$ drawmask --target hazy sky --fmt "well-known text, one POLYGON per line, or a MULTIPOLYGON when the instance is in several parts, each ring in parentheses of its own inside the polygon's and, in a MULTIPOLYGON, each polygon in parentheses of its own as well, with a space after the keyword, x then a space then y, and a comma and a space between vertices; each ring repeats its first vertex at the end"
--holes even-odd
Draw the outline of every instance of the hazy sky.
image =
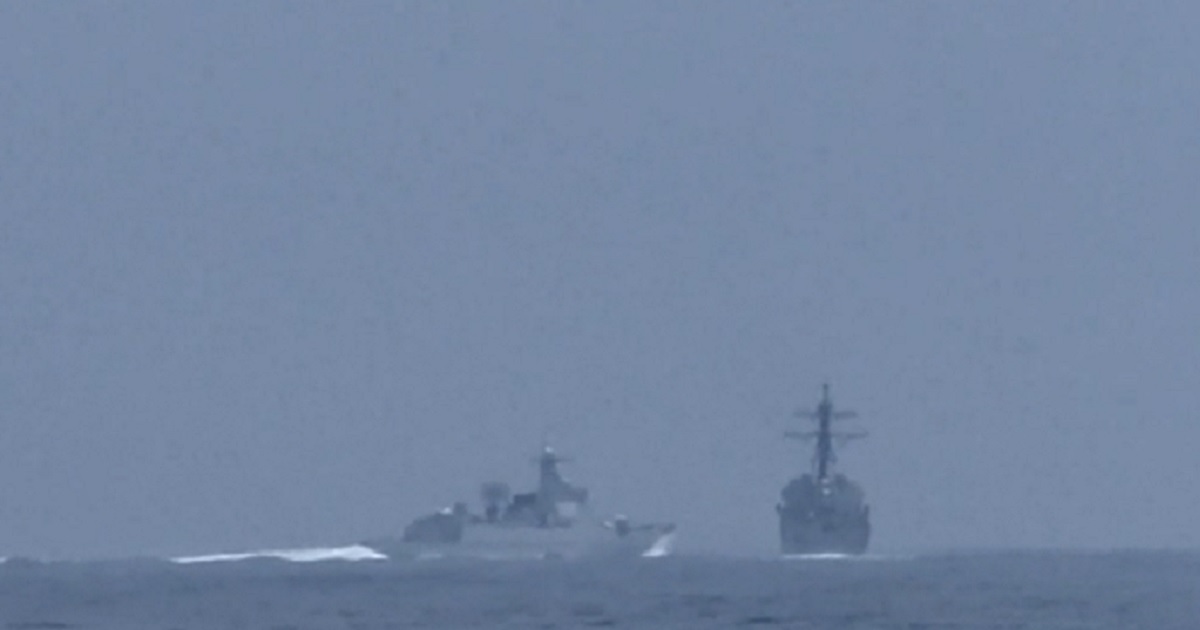
POLYGON ((0 553, 58 557, 205 552, 348 542, 390 531, 455 499, 475 500, 482 479, 533 483, 532 456, 546 430, 576 460, 568 474, 591 489, 598 510, 680 522, 685 549, 767 554, 777 549, 775 503, 785 480, 808 467, 808 447, 780 439, 794 408, 814 406, 825 378, 873 437, 843 451, 840 465, 869 492, 878 551, 1003 546, 1199 546, 1200 331, 1200 10, 1195 3, 984 2, 279 2, 3 3, 0 15, 0 553))

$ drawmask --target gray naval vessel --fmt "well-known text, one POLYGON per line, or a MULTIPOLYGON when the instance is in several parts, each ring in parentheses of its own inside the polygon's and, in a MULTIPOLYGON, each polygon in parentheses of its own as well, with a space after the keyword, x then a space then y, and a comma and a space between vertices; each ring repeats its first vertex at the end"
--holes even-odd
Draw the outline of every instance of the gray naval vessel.
POLYGON ((843 432, 831 430, 833 421, 858 417, 851 411, 835 411, 828 384, 824 384, 822 399, 815 411, 798 411, 796 416, 817 421, 816 431, 787 431, 785 437, 806 440, 814 440, 816 444, 812 472, 793 479, 782 489, 782 501, 777 505, 782 553, 789 555, 843 554, 863 554, 867 549, 870 533, 869 511, 862 488, 844 475, 832 472, 836 457, 833 446, 835 440, 842 444, 850 440, 865 437, 867 433, 860 431, 843 432))
POLYGON ((635 523, 621 514, 605 521, 594 517, 588 505, 588 489, 572 483, 559 472, 559 464, 570 460, 558 455, 549 445, 543 445, 542 453, 534 460, 539 469, 538 486, 532 491, 514 494, 504 482, 483 483, 480 494, 482 512, 472 512, 464 502, 418 518, 406 526, 401 535, 364 541, 364 545, 392 559, 453 558, 493 559, 572 558, 607 556, 657 556, 670 554, 676 527, 669 523, 635 523))

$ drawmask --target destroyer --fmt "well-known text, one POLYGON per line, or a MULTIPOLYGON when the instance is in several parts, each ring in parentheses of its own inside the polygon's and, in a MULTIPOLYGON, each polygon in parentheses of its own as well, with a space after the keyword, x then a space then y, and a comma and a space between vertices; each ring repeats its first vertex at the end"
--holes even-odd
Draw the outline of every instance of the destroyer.
POLYGON ((650 556, 667 554, 675 532, 674 524, 635 524, 622 514, 602 522, 591 515, 587 488, 573 484, 560 473, 559 464, 567 460, 545 444, 535 461, 539 469, 538 487, 530 492, 513 494, 504 482, 488 482, 481 486, 482 513, 473 513, 463 501, 441 511, 416 518, 405 528, 402 535, 367 541, 363 544, 391 558, 452 557, 496 559, 543 558, 574 558, 599 555, 650 556))
POLYGON ((833 447, 834 439, 840 443, 867 436, 863 431, 843 432, 833 431, 831 425, 834 420, 855 418, 853 411, 835 411, 828 384, 824 384, 822 400, 815 411, 799 411, 796 416, 817 421, 817 430, 804 432, 788 431, 784 437, 816 441, 812 472, 791 480, 782 490, 782 502, 777 505, 782 553, 787 554, 863 554, 867 547, 870 534, 869 511, 862 488, 844 475, 831 472, 836 459, 833 447))

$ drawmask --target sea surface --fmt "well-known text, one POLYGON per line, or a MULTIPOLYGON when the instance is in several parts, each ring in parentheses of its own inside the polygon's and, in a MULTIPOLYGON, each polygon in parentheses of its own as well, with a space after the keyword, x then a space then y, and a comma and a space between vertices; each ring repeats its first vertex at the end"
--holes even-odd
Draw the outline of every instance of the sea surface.
POLYGON ((346 550, 321 554, 195 558, 188 564, 155 559, 53 564, 12 558, 0 565, 0 628, 38 630, 86 628, 228 629, 515 628, 683 628, 1088 629, 1098 628, 1200 629, 1200 552, 994 552, 848 558, 736 558, 689 556, 600 561, 492 561, 434 560, 402 563, 371 559, 371 555, 346 550))

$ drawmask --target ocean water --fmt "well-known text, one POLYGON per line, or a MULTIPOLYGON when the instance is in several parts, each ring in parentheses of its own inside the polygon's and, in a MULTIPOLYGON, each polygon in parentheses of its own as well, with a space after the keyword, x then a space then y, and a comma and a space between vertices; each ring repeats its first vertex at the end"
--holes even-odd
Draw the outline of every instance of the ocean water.
POLYGON ((225 629, 520 628, 767 628, 1004 629, 1200 629, 1200 554, 1181 552, 1021 552, 793 559, 684 556, 604 561, 379 561, 359 552, 360 561, 330 560, 347 554, 309 552, 304 558, 278 551, 269 557, 216 557, 185 563, 151 560, 48 564, 14 559, 0 565, 0 628, 36 630, 87 628, 225 629))

